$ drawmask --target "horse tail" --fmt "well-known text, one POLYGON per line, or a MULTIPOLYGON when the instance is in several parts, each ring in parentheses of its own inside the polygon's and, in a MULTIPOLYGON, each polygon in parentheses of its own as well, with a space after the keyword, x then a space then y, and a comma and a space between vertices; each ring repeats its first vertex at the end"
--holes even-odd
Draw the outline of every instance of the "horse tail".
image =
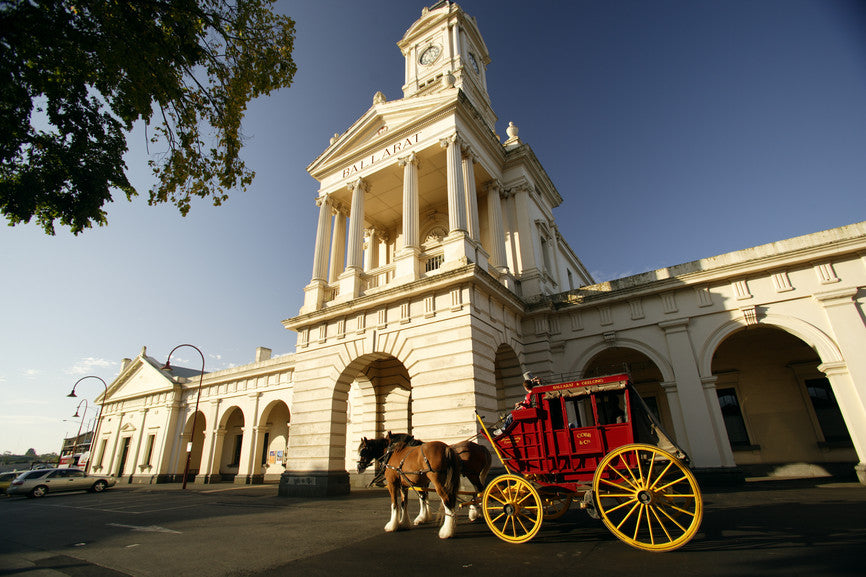
POLYGON ((478 444, 478 447, 482 450, 484 457, 484 461, 482 469, 479 475, 479 478, 483 487, 486 487, 487 483, 487 477, 490 469, 492 465, 492 456, 490 451, 483 445, 478 444))
POLYGON ((445 480, 442 484, 448 501, 443 503, 448 509, 453 510, 456 506, 457 496, 460 484, 460 477, 462 466, 461 460, 457 452, 447 445, 445 450, 446 472, 445 480))

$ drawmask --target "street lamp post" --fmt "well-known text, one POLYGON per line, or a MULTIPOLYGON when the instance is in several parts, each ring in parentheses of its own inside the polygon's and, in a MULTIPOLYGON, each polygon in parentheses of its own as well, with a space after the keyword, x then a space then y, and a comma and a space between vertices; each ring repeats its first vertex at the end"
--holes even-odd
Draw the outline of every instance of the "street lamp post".
POLYGON ((176 349, 183 347, 190 347, 196 350, 200 355, 202 359, 202 365, 199 384, 196 397, 196 401, 191 431, 189 440, 187 444, 187 456, 183 476, 182 489, 186 489, 187 483, 187 479, 190 466, 191 458, 196 427, 198 410, 204 372, 205 364, 204 356, 201 350, 196 346, 189 344, 182 344, 176 346, 171 350, 163 367, 162 370, 171 371, 170 360, 171 356, 176 349))
POLYGON ((101 423, 101 414, 104 403, 105 405, 107 394, 107 384, 102 378, 93 375, 89 375, 79 379, 73 386, 71 391, 66 397, 77 398, 75 391, 78 384, 85 379, 91 378, 98 379, 103 385, 105 389, 103 397, 103 401, 100 405, 97 417, 97 424, 96 429, 91 438, 91 454, 88 460, 85 472, 89 472, 92 463, 94 439, 98 438, 98 434, 101 423))
MULTIPOLYGON (((73 418, 79 418, 79 411, 82 404, 85 406, 84 413, 80 416, 81 420, 79 426, 77 435, 76 435, 72 450, 73 456, 74 456, 76 452, 79 445, 81 431, 83 424, 88 408, 88 403, 86 399, 82 399, 79 403, 73 418)), ((92 438, 91 440, 91 446, 92 444, 92 438)))

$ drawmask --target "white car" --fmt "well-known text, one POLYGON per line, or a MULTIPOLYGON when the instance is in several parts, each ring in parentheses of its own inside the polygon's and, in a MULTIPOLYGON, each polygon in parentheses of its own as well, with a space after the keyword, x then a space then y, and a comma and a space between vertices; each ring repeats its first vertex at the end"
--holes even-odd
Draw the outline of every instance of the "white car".
POLYGON ((41 497, 48 493, 83 490, 98 493, 116 484, 116 479, 110 476, 88 475, 83 470, 72 468, 51 468, 24 472, 14 479, 6 491, 7 495, 25 495, 29 497, 41 497))

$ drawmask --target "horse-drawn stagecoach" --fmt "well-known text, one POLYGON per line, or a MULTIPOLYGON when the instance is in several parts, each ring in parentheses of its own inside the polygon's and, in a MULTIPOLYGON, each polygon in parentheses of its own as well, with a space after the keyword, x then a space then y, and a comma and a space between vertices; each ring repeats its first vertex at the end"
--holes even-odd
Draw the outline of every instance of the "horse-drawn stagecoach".
MULTIPOLYGON (((489 481, 483 489, 473 481, 481 496, 474 496, 470 504, 480 504, 487 525, 498 538, 513 543, 524 543, 538 534, 543 520, 561 517, 577 497, 588 514, 601 520, 615 536, 631 546, 650 551, 670 551, 687 543, 697 533, 702 517, 702 501, 698 483, 688 467, 689 457, 668 437, 629 381, 627 373, 569 382, 536 386, 531 393, 531 407, 512 410, 509 426, 494 436, 479 417, 482 429, 507 472, 489 481)), ((386 465, 392 497, 392 519, 386 530, 398 528, 398 484, 403 484, 403 510, 409 485, 425 485, 429 476, 445 504, 446 519, 439 537, 453 536, 455 500, 441 473, 450 471, 447 461, 458 454, 443 454, 441 464, 435 464, 422 449, 412 449, 401 442, 387 454, 386 465), (407 460, 414 454, 418 458, 407 470, 407 460)), ((464 468, 474 466, 467 453, 462 453, 464 468)), ((426 492, 422 498, 422 518, 426 505, 426 492)))

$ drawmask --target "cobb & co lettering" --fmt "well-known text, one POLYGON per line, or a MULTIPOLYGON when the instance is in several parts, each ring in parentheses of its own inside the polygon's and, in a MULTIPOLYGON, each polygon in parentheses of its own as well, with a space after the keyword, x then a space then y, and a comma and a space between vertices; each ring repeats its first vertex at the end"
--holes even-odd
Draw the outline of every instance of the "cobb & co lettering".
POLYGON ((592 445, 594 441, 594 434, 590 431, 580 431, 582 432, 577 432, 573 435, 578 446, 585 446, 592 445))
POLYGON ((406 151, 419 142, 421 133, 418 132, 410 136, 394 143, 386 147, 380 151, 366 157, 346 168, 342 172, 342 178, 345 179, 383 160, 385 160, 406 151))

